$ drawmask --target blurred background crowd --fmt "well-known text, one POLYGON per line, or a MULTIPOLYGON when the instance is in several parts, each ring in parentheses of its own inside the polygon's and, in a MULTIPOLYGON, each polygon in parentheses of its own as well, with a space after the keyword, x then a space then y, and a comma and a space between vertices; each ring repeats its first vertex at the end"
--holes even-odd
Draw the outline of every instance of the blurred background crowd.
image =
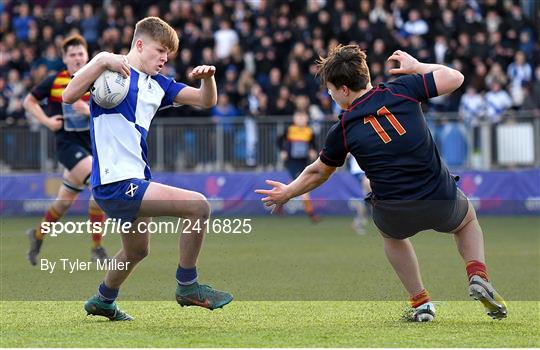
POLYGON ((482 119, 499 121, 507 109, 540 110, 540 84, 539 5, 536 1, 486 0, 426 0, 422 1, 402 0, 292 0, 288 1, 240 0, 209 1, 205 0, 144 1, 137 0, 129 2, 60 0, 56 1, 35 0, 31 2, 0 0, 0 120, 3 125, 27 124, 22 101, 31 88, 51 73, 63 68, 59 44, 68 34, 81 33, 89 43, 90 57, 103 50, 118 53, 128 53, 135 23, 144 16, 159 16, 177 29, 180 36, 180 51, 170 59, 163 73, 180 81, 195 84, 185 77, 196 64, 212 64, 216 66, 219 97, 218 105, 210 110, 197 110, 186 107, 164 111, 167 116, 212 116, 219 119, 235 116, 252 116, 258 118, 292 115, 296 110, 307 110, 313 119, 335 114, 336 109, 325 89, 321 88, 316 77, 315 59, 325 56, 329 47, 338 44, 356 43, 367 51, 373 84, 388 79, 386 59, 395 49, 405 50, 422 61, 451 65, 464 73, 466 80, 462 87, 452 95, 432 99, 426 108, 433 111, 458 112, 467 123, 482 119))

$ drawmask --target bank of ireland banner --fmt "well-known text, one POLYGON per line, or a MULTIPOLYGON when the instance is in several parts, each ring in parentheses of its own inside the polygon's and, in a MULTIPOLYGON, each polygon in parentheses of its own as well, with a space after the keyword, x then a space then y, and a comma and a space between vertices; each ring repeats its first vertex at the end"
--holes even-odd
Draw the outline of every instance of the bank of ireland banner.
MULTIPOLYGON (((473 202, 479 214, 512 215, 540 215, 540 169, 515 171, 491 171, 487 172, 473 171, 456 172, 460 177, 458 185, 473 202)), ((214 214, 241 215, 245 214, 260 215, 269 213, 260 202, 261 196, 253 192, 255 188, 270 188, 264 181, 270 179, 287 183, 292 181, 286 172, 265 172, 261 173, 239 172, 229 173, 195 174, 191 173, 155 173, 153 177, 154 181, 203 193, 211 202, 214 214)), ((53 174, 26 174, 22 175, 4 175, 0 177, 0 215, 41 215, 55 196, 62 183, 61 175, 53 174)), ((352 202, 362 199, 364 195, 358 180, 347 172, 337 172, 327 182, 311 193, 315 208, 319 213, 327 215, 352 215, 354 206, 352 202)), ((71 214, 86 214, 89 191, 85 190, 80 194, 79 198, 70 209, 71 214)), ((285 212, 292 215, 303 212, 302 201, 294 200, 287 205, 285 212)))

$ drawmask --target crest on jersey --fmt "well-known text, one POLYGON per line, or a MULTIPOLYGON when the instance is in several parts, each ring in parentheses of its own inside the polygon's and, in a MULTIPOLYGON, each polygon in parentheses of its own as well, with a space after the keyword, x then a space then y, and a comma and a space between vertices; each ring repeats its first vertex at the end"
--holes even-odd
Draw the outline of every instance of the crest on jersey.
POLYGON ((133 184, 135 183, 130 183, 128 190, 125 193, 126 195, 130 197, 134 197, 136 190, 137 192, 138 186, 138 185, 133 184))

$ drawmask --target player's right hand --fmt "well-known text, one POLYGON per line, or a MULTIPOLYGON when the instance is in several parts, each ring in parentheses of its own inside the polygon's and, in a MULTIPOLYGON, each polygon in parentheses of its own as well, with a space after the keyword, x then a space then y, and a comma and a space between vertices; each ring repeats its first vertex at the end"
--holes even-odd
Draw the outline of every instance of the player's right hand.
POLYGON ((52 131, 55 132, 61 129, 63 125, 63 116, 61 115, 55 115, 48 119, 46 126, 52 131))
POLYGON ((107 69, 119 73, 126 78, 130 75, 130 68, 127 57, 125 55, 121 55, 109 53, 104 53, 104 59, 107 69))
POLYGON ((261 199, 265 206, 272 208, 271 213, 274 214, 278 214, 282 208, 284 204, 288 202, 289 198, 287 189, 287 185, 284 184, 277 181, 269 180, 264 181, 269 185, 273 187, 271 190, 260 189, 256 189, 255 192, 267 196, 261 199))
POLYGON ((387 59, 388 61, 393 60, 399 62, 400 66, 399 68, 394 68, 389 70, 389 74, 412 74, 417 73, 418 66, 420 64, 418 60, 409 54, 401 50, 397 50, 387 59))
POLYGON ((214 75, 216 71, 216 67, 211 65, 201 65, 203 66, 198 66, 194 68, 193 68, 192 72, 188 75, 189 79, 205 79, 210 78, 214 75))

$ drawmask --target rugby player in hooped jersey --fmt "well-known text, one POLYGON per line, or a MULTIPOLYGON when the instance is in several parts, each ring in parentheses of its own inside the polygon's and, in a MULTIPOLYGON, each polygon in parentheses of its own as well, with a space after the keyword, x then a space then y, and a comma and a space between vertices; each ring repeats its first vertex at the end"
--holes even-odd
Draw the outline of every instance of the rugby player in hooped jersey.
POLYGON ((483 235, 473 207, 459 189, 440 156, 422 113, 420 103, 432 97, 451 93, 462 84, 464 77, 460 72, 442 65, 421 63, 405 52, 397 50, 388 59, 399 62, 400 67, 390 70, 390 74, 405 74, 393 81, 372 87, 365 53, 356 45, 338 46, 331 50, 328 57, 319 59, 318 66, 322 83, 343 110, 339 116, 339 121, 330 129, 324 146, 317 160, 306 168, 296 180, 287 185, 274 181, 266 180, 274 188, 255 190, 260 194, 267 195, 261 200, 268 206, 273 206, 275 211, 290 199, 312 190, 325 182, 337 168, 343 165, 348 153, 352 154, 366 174, 372 189, 371 201, 374 222, 382 234, 386 256, 409 294, 413 321, 432 321, 435 316, 435 308, 422 282, 417 259, 412 245, 408 238, 423 230, 433 229, 442 232, 453 233, 460 254, 465 262, 469 283, 469 294, 483 304, 489 316, 498 319, 507 317, 506 303, 489 282, 484 255, 483 235))
MULTIPOLYGON (((62 49, 63 59, 66 69, 51 75, 34 87, 24 100, 24 108, 33 117, 52 131, 55 135, 57 158, 64 168, 63 183, 54 202, 49 206, 37 228, 30 229, 27 233, 30 245, 27 255, 27 259, 32 265, 36 265, 38 256, 41 250, 46 232, 45 225, 60 220, 88 184, 91 172, 92 163, 90 135, 89 131, 90 125, 89 117, 90 111, 88 103, 90 97, 89 93, 82 95, 80 99, 71 105, 65 104, 62 100, 62 92, 71 80, 71 76, 80 70, 88 61, 87 44, 84 38, 79 35, 73 35, 66 38, 61 45, 62 49), (48 102, 45 110, 38 104, 45 98, 48 102)), ((102 245, 102 234, 93 230, 92 239, 91 260, 105 262, 108 258, 105 248, 102 245)), ((104 221, 105 217, 104 213, 94 201, 90 199, 88 211, 89 222, 100 223, 104 221)))
MULTIPOLYGON (((190 105, 208 108, 216 105, 217 91, 214 75, 216 67, 205 65, 195 67, 189 76, 193 79, 201 79, 201 88, 194 88, 159 74, 167 61, 167 55, 177 51, 179 40, 175 30, 158 17, 148 17, 137 22, 130 52, 125 56, 102 52, 78 72, 64 92, 63 97, 67 103, 73 103, 84 94, 103 71, 108 69, 130 77, 130 85, 128 95, 116 108, 104 109, 91 100, 91 128, 92 148, 94 157, 91 180, 94 198, 109 217, 131 222, 136 230, 138 222, 149 222, 153 216, 166 216, 179 217, 200 223, 182 231, 179 242, 181 252, 176 273, 176 300, 182 306, 195 305, 211 309, 220 308, 232 301, 232 295, 198 283, 196 265, 204 234, 204 223, 210 216, 210 206, 205 197, 199 193, 152 182, 148 161, 146 137, 153 117, 159 109, 175 105, 190 105)), ((136 265, 148 254, 149 233, 122 234, 122 248, 113 259, 130 263, 128 270, 108 271, 96 294, 87 301, 84 307, 88 314, 105 316, 111 320, 129 320, 133 318, 117 308, 115 301, 120 287, 136 265)))

